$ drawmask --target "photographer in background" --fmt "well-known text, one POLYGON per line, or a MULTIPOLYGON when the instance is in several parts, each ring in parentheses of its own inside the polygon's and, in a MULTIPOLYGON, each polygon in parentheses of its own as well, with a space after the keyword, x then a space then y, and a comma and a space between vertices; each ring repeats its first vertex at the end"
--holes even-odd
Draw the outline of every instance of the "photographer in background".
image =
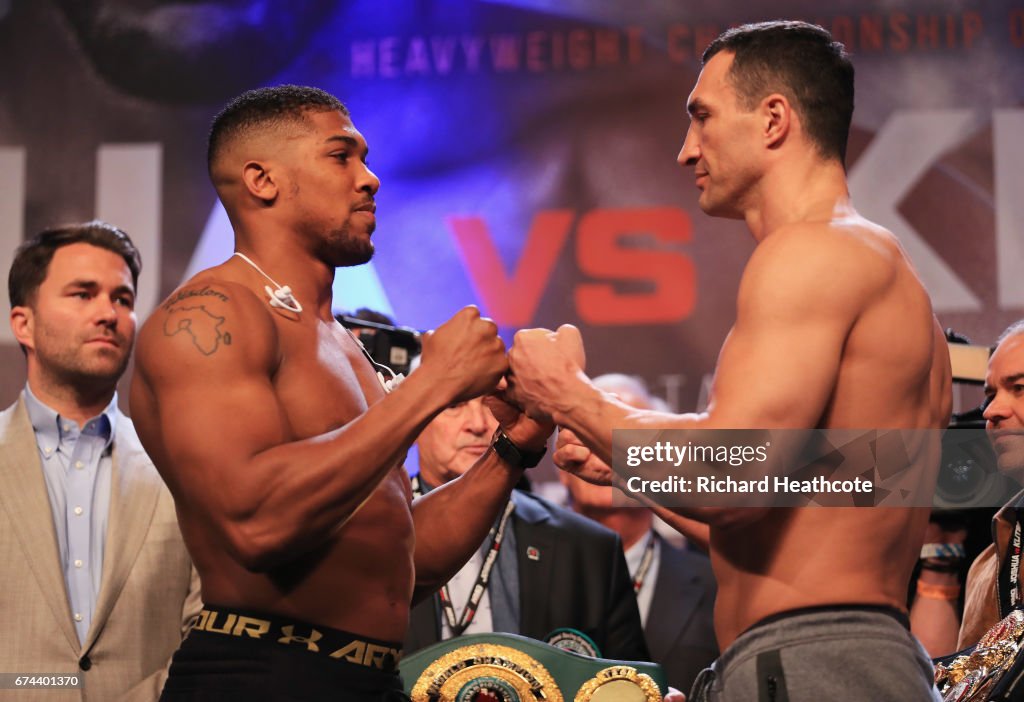
MULTIPOLYGON (((1021 601, 1020 582, 1009 566, 1008 552, 1024 508, 1024 490, 1009 500, 993 517, 991 532, 994 539, 974 561, 968 574, 961 622, 959 573, 967 531, 963 524, 935 519, 929 525, 922 557, 917 593, 911 612, 912 628, 932 657, 940 657, 976 644, 984 633, 1021 601)), ((998 471, 1019 484, 1024 484, 1024 319, 1013 324, 1001 334, 988 362, 984 391, 983 416, 987 433, 995 453, 998 471)))

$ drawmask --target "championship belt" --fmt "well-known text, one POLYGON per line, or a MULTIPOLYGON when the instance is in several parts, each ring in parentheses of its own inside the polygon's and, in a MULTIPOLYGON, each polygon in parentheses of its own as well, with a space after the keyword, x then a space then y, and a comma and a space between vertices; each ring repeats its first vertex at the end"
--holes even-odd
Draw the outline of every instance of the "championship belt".
POLYGON ((658 664, 646 662, 626 662, 583 656, 519 635, 503 633, 487 633, 462 636, 432 645, 404 658, 399 665, 407 692, 414 702, 660 702, 667 688, 664 673, 658 664))
POLYGON ((1022 665, 1024 664, 1024 611, 1016 609, 990 629, 985 634, 974 647, 943 659, 935 666, 935 681, 945 702, 986 702, 990 700, 1009 700, 1018 699, 1010 688, 1020 683, 1022 665))

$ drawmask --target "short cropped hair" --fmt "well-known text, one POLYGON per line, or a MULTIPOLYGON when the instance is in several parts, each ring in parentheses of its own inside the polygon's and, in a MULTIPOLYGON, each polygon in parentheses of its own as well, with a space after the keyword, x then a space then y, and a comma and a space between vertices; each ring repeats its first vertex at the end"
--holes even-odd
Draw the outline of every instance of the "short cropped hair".
POLYGON ((761 99, 773 92, 782 93, 795 105, 806 133, 824 158, 845 162, 848 135, 854 108, 854 68, 842 43, 834 41, 828 31, 816 25, 797 21, 773 21, 744 25, 727 30, 709 45, 702 56, 704 65, 719 52, 726 51, 735 55, 728 75, 744 109, 752 110, 761 99))
POLYGON ((9 298, 11 307, 30 305, 34 303, 36 293, 46 277, 49 265, 56 251, 62 247, 77 243, 85 243, 108 250, 122 257, 131 272, 133 288, 137 288, 137 282, 142 266, 141 256, 128 235, 122 230, 103 221, 94 220, 89 222, 70 224, 44 230, 25 240, 17 249, 9 272, 8 283, 9 298))
POLYGON ((243 93, 228 103, 216 116, 211 125, 208 141, 207 159, 210 170, 226 144, 235 138, 257 130, 288 123, 302 123, 307 112, 338 111, 348 117, 349 111, 341 101, 326 91, 313 87, 290 85, 281 85, 255 89, 243 93))

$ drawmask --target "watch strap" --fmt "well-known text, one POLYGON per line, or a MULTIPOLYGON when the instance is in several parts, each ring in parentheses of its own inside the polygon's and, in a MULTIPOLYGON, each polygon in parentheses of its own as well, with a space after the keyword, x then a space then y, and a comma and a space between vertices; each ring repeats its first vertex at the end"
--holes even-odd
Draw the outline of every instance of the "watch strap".
POLYGON ((516 445, 499 427, 494 434, 492 445, 499 457, 512 467, 519 468, 529 468, 536 467, 546 452, 546 446, 539 451, 528 451, 516 445))

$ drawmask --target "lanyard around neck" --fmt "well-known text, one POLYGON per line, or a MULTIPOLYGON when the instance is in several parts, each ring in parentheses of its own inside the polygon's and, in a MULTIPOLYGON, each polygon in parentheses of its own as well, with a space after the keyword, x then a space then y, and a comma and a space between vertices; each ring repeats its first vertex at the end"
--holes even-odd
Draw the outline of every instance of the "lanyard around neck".
POLYGON ((1021 523, 1022 517, 1018 511, 1006 555, 999 571, 998 586, 1000 617, 1006 617, 1010 611, 1019 606, 1021 600, 1020 581, 1020 575, 1022 544, 1022 530, 1021 523))
POLYGON ((653 532, 648 532, 648 540, 639 566, 632 580, 634 592, 638 594, 643 585, 646 576, 653 562, 656 541, 653 532))
MULTIPOLYGON (((501 517, 489 532, 488 537, 490 544, 478 575, 462 613, 461 617, 457 617, 447 583, 440 589, 439 594, 443 610, 448 624, 454 636, 459 636, 466 630, 473 620, 489 581, 503 541, 508 520, 514 510, 514 503, 510 498, 501 517)), ((414 497, 422 496, 424 492, 421 478, 417 475, 411 479, 414 497)))

